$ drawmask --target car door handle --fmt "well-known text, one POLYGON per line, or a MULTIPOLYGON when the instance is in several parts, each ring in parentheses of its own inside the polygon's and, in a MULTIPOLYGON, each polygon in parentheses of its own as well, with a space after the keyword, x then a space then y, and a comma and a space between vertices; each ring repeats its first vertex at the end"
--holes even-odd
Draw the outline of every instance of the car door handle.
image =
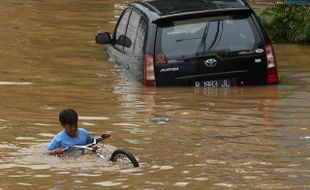
POLYGON ((129 70, 129 64, 125 64, 125 69, 128 70, 129 70))

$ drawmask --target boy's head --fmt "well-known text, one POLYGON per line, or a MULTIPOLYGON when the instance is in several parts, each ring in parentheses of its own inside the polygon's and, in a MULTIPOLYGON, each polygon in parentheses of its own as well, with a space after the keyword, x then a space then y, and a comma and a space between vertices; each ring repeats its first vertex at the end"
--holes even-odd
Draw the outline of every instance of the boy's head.
POLYGON ((62 111, 61 111, 59 115, 59 120, 62 127, 64 127, 65 130, 68 136, 73 137, 77 136, 78 129, 77 131, 78 125, 78 115, 75 110, 71 109, 66 109, 62 111))

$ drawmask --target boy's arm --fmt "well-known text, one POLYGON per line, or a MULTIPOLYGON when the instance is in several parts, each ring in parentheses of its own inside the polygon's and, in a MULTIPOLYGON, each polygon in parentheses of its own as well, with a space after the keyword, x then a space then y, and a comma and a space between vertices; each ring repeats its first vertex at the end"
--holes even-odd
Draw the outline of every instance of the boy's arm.
POLYGON ((62 154, 64 151, 64 149, 63 149, 59 147, 59 148, 54 149, 56 150, 49 150, 47 151, 49 155, 55 155, 62 154))
POLYGON ((49 155, 53 155, 62 154, 64 151, 65 150, 61 148, 59 144, 60 144, 56 139, 56 137, 54 137, 47 148, 47 152, 49 155))

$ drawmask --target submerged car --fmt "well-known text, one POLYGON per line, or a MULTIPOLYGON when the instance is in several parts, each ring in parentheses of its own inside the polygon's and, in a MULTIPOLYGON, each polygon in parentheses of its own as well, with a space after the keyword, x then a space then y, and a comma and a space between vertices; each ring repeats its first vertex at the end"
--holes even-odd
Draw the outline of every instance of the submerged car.
POLYGON ((146 0, 130 3, 120 16, 112 36, 108 32, 98 33, 96 39, 96 44, 108 44, 107 53, 121 68, 126 70, 138 81, 148 86, 178 86, 229 87, 237 85, 253 85, 278 84, 277 66, 271 42, 257 16, 246 0, 162 0, 146 0))

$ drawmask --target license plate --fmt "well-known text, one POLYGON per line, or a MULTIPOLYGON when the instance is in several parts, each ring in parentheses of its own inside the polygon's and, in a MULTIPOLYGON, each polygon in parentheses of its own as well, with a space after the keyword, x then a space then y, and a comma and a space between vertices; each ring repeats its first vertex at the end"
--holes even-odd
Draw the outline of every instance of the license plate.
POLYGON ((232 87, 232 84, 230 79, 222 79, 220 80, 214 80, 202 81, 198 81, 194 82, 194 86, 196 87, 200 87, 215 88, 227 88, 232 87))

